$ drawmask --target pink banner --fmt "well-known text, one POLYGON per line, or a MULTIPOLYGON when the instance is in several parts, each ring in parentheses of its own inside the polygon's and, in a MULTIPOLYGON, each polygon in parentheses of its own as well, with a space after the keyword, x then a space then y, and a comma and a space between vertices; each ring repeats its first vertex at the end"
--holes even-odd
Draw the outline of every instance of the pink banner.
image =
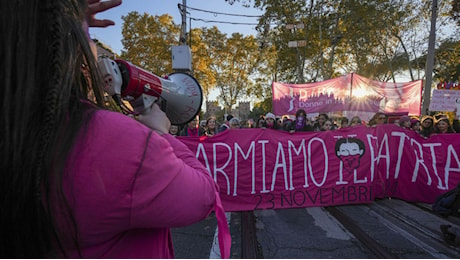
POLYGON ((305 84, 290 84, 277 82, 273 82, 272 86, 273 100, 273 112, 278 115, 293 114, 300 108, 304 109, 308 113, 333 112, 351 111, 362 112, 373 112, 384 111, 390 113, 400 113, 407 112, 411 115, 420 115, 422 87, 422 80, 404 83, 398 83, 382 82, 371 80, 353 73, 347 75, 320 82, 305 84))
POLYGON ((460 161, 457 155, 460 151, 460 135, 456 134, 438 135, 426 140, 409 130, 405 130, 394 125, 385 125, 372 128, 361 126, 326 132, 298 132, 293 134, 286 132, 267 129, 238 129, 225 131, 213 137, 177 137, 195 152, 199 160, 203 163, 220 187, 220 194, 226 211, 241 211, 259 209, 271 209, 370 203, 376 198, 393 197, 415 202, 432 203, 437 196, 456 186, 460 179, 460 161))

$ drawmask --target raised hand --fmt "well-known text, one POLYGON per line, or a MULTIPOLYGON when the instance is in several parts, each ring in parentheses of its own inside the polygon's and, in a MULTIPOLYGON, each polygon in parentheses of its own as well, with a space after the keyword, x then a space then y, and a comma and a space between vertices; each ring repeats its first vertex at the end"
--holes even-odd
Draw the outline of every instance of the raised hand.
POLYGON ((98 19, 95 17, 97 13, 100 13, 110 9, 119 5, 122 3, 122 0, 110 0, 106 1, 96 0, 88 0, 88 7, 86 15, 87 17, 87 23, 89 27, 105 27, 116 24, 114 22, 114 21, 107 19, 98 19))

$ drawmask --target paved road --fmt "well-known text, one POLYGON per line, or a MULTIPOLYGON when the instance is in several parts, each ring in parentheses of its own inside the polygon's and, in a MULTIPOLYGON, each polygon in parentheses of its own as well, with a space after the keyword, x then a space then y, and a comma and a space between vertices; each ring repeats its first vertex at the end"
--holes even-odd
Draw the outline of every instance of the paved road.
MULTIPOLYGON (((230 214, 230 229, 232 240, 231 258, 355 258, 404 258, 408 259, 417 258, 460 258, 460 247, 450 246, 442 240, 442 235, 439 228, 440 224, 451 224, 460 229, 459 223, 433 215, 431 211, 403 201, 395 200, 381 200, 368 205, 348 205, 333 207, 347 217, 351 222, 356 223, 365 235, 375 245, 370 247, 361 237, 334 214, 326 208, 318 207, 275 210, 259 210, 252 212, 234 212, 230 214), (377 253, 376 247, 386 253, 380 257, 377 253)), ((218 247, 213 245, 217 221, 213 215, 196 224, 188 227, 172 229, 175 246, 176 258, 196 259, 219 258, 218 247)))
MULTIPOLYGON (((220 255, 218 246, 214 244, 216 239, 214 238, 217 226, 217 221, 213 213, 204 220, 191 226, 180 228, 176 228, 172 229, 173 239, 176 258, 185 259, 196 259, 219 258, 220 255)), ((230 222, 229 226, 232 239, 231 258, 241 258, 241 236, 240 213, 227 213, 230 217, 230 222)))

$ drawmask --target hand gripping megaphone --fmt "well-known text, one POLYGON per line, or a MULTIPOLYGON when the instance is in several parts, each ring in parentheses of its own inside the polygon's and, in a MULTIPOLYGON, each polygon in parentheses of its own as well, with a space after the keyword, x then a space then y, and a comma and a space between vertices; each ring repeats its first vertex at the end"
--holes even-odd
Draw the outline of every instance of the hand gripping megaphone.
POLYGON ((113 60, 106 57, 100 57, 98 63, 99 70, 105 82, 105 91, 114 98, 128 101, 133 108, 134 114, 141 114, 155 102, 159 102, 160 106, 167 116, 172 124, 179 125, 187 123, 196 117, 200 111, 203 97, 201 87, 195 78, 186 73, 177 72, 170 74, 165 78, 159 77, 124 60, 119 59, 113 60))

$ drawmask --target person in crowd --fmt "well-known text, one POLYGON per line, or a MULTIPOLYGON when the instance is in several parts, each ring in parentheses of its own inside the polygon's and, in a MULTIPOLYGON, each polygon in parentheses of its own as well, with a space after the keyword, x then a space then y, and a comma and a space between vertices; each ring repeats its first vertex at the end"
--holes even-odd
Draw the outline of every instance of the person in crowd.
POLYGON ((433 118, 435 121, 436 122, 442 118, 447 118, 449 117, 445 114, 443 113, 438 113, 434 115, 433 118))
POLYGON ((207 124, 207 120, 200 120, 199 124, 200 128, 205 129, 207 124))
POLYGON ((178 129, 180 129, 178 125, 173 125, 172 123, 169 130, 169 134, 171 134, 173 136, 178 136, 180 134, 180 130, 178 129))
POLYGON ((218 130, 218 132, 222 132, 230 128, 229 122, 233 117, 234 119, 233 115, 230 114, 226 116, 226 121, 222 124, 221 125, 218 130))
POLYGON ((411 128, 411 124, 410 117, 406 115, 404 115, 399 118, 399 126, 406 129, 410 129, 411 128))
POLYGON ((291 124, 288 130, 291 133, 299 131, 312 131, 313 129, 311 124, 308 118, 307 117, 306 111, 303 109, 298 109, 296 112, 296 117, 294 121, 291 124))
POLYGON ((219 132, 219 126, 218 128, 216 117, 212 116, 207 118, 206 123, 204 129, 204 135, 209 136, 213 136, 219 132))
POLYGON ((218 187, 207 170, 188 147, 168 133, 171 122, 156 103, 135 120, 118 112, 109 111, 106 107, 103 91, 103 81, 100 77, 87 28, 93 26, 103 27, 114 25, 113 21, 97 19, 96 14, 121 4, 121 0, 29 0, 25 1, 0 1, 1 68, 0 89, 2 100, 1 119, 0 200, 0 233, 3 239, 0 245, 0 257, 5 258, 110 258, 134 259, 145 258, 175 258, 170 228, 189 225, 204 219, 215 209, 220 208, 218 187))
POLYGON ((282 120, 282 124, 281 129, 288 131, 290 130, 288 129, 290 129, 293 122, 293 121, 289 116, 285 115, 286 116, 283 116, 282 120))
POLYGON ((345 128, 349 126, 350 124, 349 125, 349 120, 348 118, 344 116, 344 117, 341 118, 340 127, 338 128, 345 128))
POLYGON ((184 126, 180 133, 180 136, 194 137, 198 137, 204 135, 204 131, 203 128, 201 128, 199 124, 200 120, 199 119, 199 115, 196 115, 193 119, 184 126))
POLYGON ((239 119, 234 117, 235 118, 230 119, 229 123, 230 129, 239 129, 241 128, 240 121, 239 119))
POLYGON ((283 122, 281 118, 280 117, 276 117, 276 120, 275 121, 277 125, 277 129, 283 129, 283 122))
POLYGON ((376 112, 373 117, 369 120, 369 125, 370 127, 374 127, 378 125, 385 124, 389 123, 388 122, 388 119, 385 113, 381 112, 376 112))
POLYGON ((290 117, 288 115, 284 115, 284 117, 283 115, 281 119, 283 124, 284 125, 287 120, 290 120, 290 117))
POLYGON ((317 118, 317 120, 314 124, 313 127, 313 131, 322 131, 323 126, 325 121, 329 119, 329 116, 325 113, 320 113, 317 118))
POLYGON ((360 117, 358 116, 353 116, 350 121, 350 126, 353 126, 362 125, 362 121, 360 117))
POLYGON ((453 133, 455 133, 454 129, 452 127, 448 118, 446 117, 440 117, 436 122, 435 134, 453 133))
POLYGON ((256 122, 256 123, 255 127, 258 128, 264 128, 265 126, 265 117, 264 115, 260 115, 256 122))
POLYGON ((436 113, 438 114, 433 115, 433 122, 434 122, 433 124, 435 133, 438 132, 437 129, 438 124, 437 123, 440 119, 445 118, 449 119, 447 118, 449 117, 445 114, 441 113, 436 113))
POLYGON ((326 131, 335 130, 336 128, 334 122, 330 119, 326 119, 328 120, 325 120, 323 125, 321 129, 321 131, 326 131))
POLYGON ((249 118, 248 120, 247 118, 247 123, 246 127, 249 128, 255 128, 255 123, 253 118, 249 118))
POLYGON ((429 115, 426 115, 422 117, 420 123, 420 135, 425 138, 429 138, 435 131, 434 125, 434 121, 433 117, 429 115))
POLYGON ((410 123, 411 121, 411 126, 410 128, 417 133, 420 133, 420 121, 418 117, 412 117, 410 123))
POLYGON ((276 117, 273 113, 269 112, 265 115, 265 128, 271 129, 275 129, 275 130, 279 129, 278 126, 278 124, 276 122, 276 117))
POLYGON ((454 118, 456 119, 453 119, 452 123, 452 127, 456 133, 460 133, 460 120, 458 118, 454 118))

